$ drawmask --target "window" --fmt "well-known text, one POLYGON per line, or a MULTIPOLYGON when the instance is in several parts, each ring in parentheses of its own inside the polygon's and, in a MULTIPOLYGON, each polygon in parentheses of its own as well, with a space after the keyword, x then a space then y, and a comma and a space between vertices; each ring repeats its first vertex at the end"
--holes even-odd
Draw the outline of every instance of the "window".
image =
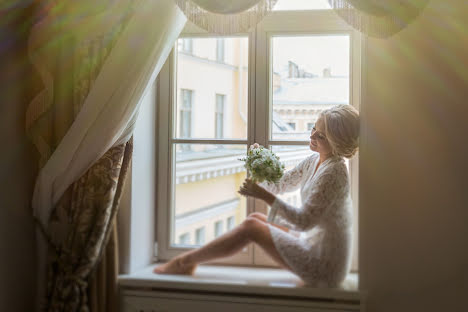
POLYGON ((307 129, 308 131, 312 131, 312 130, 315 125, 315 123, 307 123, 307 129))
POLYGON ((216 93, 216 98, 215 119, 215 137, 218 138, 223 138, 224 120, 224 115, 225 99, 225 95, 217 94, 216 93))
MULTIPOLYGON (((181 106, 179 112, 180 117, 179 120, 179 132, 181 137, 187 138, 191 137, 192 123, 192 110, 193 92, 190 90, 181 89, 181 94, 182 92, 181 98, 182 98, 181 102, 181 106)), ((180 147, 181 150, 190 150, 190 145, 186 144, 181 144, 180 147)))
POLYGON ((196 229, 195 236, 195 244, 198 245, 203 245, 205 242, 205 227, 201 227, 201 228, 196 229))
POLYGON ((181 137, 186 138, 192 137, 191 136, 192 109, 193 91, 189 90, 182 89, 182 99, 181 103, 180 112, 179 132, 181 137))
POLYGON ((179 43, 179 50, 180 50, 187 53, 193 53, 193 48, 192 39, 190 38, 183 38, 179 43))
MULTIPOLYGON (((164 260, 175 256, 192 246, 177 246, 180 233, 194 233, 193 246, 205 244, 241 222, 252 212, 268 213, 268 208, 263 202, 242 197, 237 192, 246 176, 245 168, 238 159, 244 157, 249 146, 255 142, 272 149, 290 169, 310 154, 309 143, 310 130, 322 110, 337 104, 347 104, 359 107, 360 35, 338 17, 333 11, 321 9, 302 12, 281 10, 265 17, 259 25, 248 33, 225 37, 200 32, 200 29, 188 23, 178 44, 189 38, 195 48, 190 56, 175 48, 159 75, 158 101, 159 105, 158 204, 158 235, 159 257, 164 260), (224 61, 220 62, 221 41, 224 61)), ((271 260, 253 245, 223 262, 254 265, 271 265, 271 260)), ((352 185, 352 196, 357 208, 357 158, 349 163, 352 185)), ((300 191, 280 195, 286 200, 297 206, 301 204, 300 191)))
POLYGON ((179 236, 179 244, 182 245, 189 245, 190 243, 190 233, 185 233, 179 236))
POLYGON ((292 130, 296 130, 296 123, 294 122, 287 122, 287 123, 290 127, 292 130))
POLYGON ((223 225, 224 227, 223 221, 221 220, 216 222, 215 221, 214 228, 214 236, 217 237, 221 236, 224 232, 223 225))
POLYGON ((217 43, 216 48, 216 60, 219 62, 225 62, 225 42, 224 38, 218 38, 216 42, 217 43))
POLYGON ((227 220, 227 229, 228 231, 232 230, 235 226, 235 216, 230 216, 227 220))

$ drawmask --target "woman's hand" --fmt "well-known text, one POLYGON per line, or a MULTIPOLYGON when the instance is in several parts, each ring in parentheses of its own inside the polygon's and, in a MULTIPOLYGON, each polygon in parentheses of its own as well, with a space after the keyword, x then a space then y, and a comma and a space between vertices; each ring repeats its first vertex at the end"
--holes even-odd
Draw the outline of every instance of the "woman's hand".
POLYGON ((266 190, 255 183, 250 179, 247 178, 244 182, 242 186, 240 187, 239 192, 241 195, 248 196, 260 199, 265 201, 267 204, 272 205, 276 197, 271 193, 266 190))

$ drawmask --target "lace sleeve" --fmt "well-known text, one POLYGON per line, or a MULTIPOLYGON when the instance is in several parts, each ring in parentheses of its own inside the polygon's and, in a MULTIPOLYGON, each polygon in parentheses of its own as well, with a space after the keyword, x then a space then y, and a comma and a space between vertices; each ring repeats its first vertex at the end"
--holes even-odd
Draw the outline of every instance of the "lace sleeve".
POLYGON ((303 179, 304 175, 304 171, 307 170, 313 160, 314 154, 300 162, 297 166, 290 170, 285 173, 278 183, 264 182, 258 184, 270 192, 274 194, 280 194, 293 191, 299 188, 303 179))
POLYGON ((332 171, 324 174, 318 178, 310 193, 304 202, 301 207, 294 207, 277 198, 271 207, 270 214, 274 220, 276 215, 285 219, 291 224, 291 229, 299 231, 305 231, 310 229, 319 223, 327 208, 331 206, 337 198, 341 198, 343 192, 346 192, 348 181, 347 175, 340 174, 337 172, 332 171))

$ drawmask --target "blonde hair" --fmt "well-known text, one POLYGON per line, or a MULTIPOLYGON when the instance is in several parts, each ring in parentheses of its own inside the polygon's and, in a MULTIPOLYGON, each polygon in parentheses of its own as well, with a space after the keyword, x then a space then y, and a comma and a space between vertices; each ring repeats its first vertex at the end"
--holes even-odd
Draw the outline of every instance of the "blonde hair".
POLYGON ((332 149, 333 156, 334 155, 342 157, 350 158, 358 151, 359 127, 359 113, 352 105, 338 105, 322 111, 319 118, 321 118, 324 124, 325 134, 332 149))

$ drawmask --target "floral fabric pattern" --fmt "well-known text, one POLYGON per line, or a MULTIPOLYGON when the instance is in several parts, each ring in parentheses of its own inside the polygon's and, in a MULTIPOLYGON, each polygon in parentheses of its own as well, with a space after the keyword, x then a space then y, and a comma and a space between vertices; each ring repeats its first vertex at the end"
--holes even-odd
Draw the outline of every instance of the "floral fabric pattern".
POLYGON ((60 201, 51 217, 50 226, 51 240, 56 250, 51 250, 49 262, 47 307, 47 311, 88 311, 87 304, 87 296, 88 278, 98 262, 109 238, 118 208, 122 189, 132 152, 132 141, 126 144, 115 147, 111 149, 76 182, 69 188, 60 201))
MULTIPOLYGON (((102 257, 113 230, 122 190, 132 154, 133 144, 131 139, 128 143, 111 148, 76 181, 65 192, 51 214, 49 225, 45 230, 50 245, 48 257, 47 288, 47 294, 43 301, 43 311, 90 311, 88 294, 90 278, 102 257)), ((62 99, 69 100, 74 120, 77 116, 124 24, 123 22, 106 34, 78 43, 69 40, 68 44, 74 44, 73 48, 67 47, 68 51, 73 51, 73 65, 66 82, 72 82, 70 86, 64 81, 61 87, 65 95, 62 99)))

